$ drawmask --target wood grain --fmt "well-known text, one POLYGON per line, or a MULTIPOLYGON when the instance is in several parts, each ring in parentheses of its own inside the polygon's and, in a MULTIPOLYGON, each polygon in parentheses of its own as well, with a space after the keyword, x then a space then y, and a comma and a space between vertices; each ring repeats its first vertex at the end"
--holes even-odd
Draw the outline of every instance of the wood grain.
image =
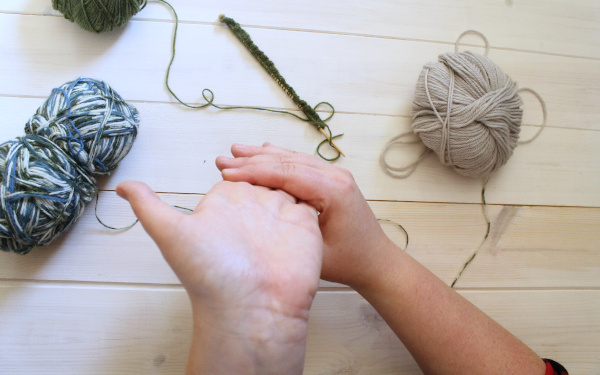
MULTIPOLYGON (((493 224, 491 235, 478 256, 465 272, 457 286, 463 288, 529 288, 552 287, 565 288, 600 287, 599 249, 600 235, 597 230, 600 225, 600 209, 512 206, 487 206, 493 224)), ((178 280, 166 263, 155 245, 139 225, 121 233, 101 227, 96 218, 92 204, 72 230, 51 245, 36 249, 28 256, 0 253, 0 278, 19 280, 55 280, 157 284, 178 284, 178 280)), ((369 202, 378 218, 393 221, 380 223, 384 230, 396 243, 447 283, 451 283, 482 240, 486 227, 480 205, 403 202, 369 202), (406 235, 395 223, 401 224, 409 235, 409 245, 406 249, 406 235)), ((112 192, 105 192, 100 195, 98 215, 107 224, 116 227, 126 226, 135 219, 127 203, 112 192)), ((200 201, 201 196, 193 194, 160 194, 170 204, 192 208, 200 201)), ((323 286, 339 286, 323 282, 323 286)))
MULTIPOLYGON (((342 0, 324 4, 316 0, 308 0, 298 4, 269 0, 253 3, 237 0, 229 0, 199 5, 193 0, 171 0, 182 21, 190 22, 216 23, 219 14, 223 13, 236 18, 241 24, 280 29, 292 29, 313 32, 337 33, 378 37, 443 42, 451 45, 465 29, 476 29, 487 35, 493 47, 596 58, 600 58, 600 26, 597 21, 600 7, 595 0, 556 0, 543 2, 480 0, 466 0, 459 3, 449 3, 443 0, 399 1, 374 0, 367 3, 358 3, 352 0, 342 0)), ((61 16, 59 12, 55 11, 47 0, 12 0, 0 4, 0 12, 61 16)), ((151 3, 134 19, 148 19, 171 20, 172 16, 164 5, 151 3)))
MULTIPOLYGON (((171 0, 182 18, 171 85, 185 101, 202 102, 202 88, 212 88, 217 104, 262 106, 294 110, 293 103, 216 18, 222 12, 242 23, 303 99, 313 105, 324 100, 334 104, 337 115, 329 122, 334 134, 345 133, 337 142, 348 156, 336 164, 350 170, 374 211, 386 233, 403 248, 407 239, 396 223, 403 225, 409 236, 408 253, 450 284, 482 239, 486 229, 480 205, 481 180, 461 177, 429 155, 408 180, 396 180, 385 174, 379 166, 379 154, 390 137, 410 129, 411 104, 416 80, 424 64, 453 49, 457 36, 468 28, 482 31, 491 42, 490 58, 523 87, 530 87, 541 93, 548 107, 548 126, 534 143, 517 147, 509 162, 489 182, 485 191, 492 233, 457 284, 457 290, 537 351, 564 364, 572 374, 597 375, 600 371, 600 233, 600 105, 600 2, 593 0, 524 1, 520 0, 438 0, 293 2, 224 0, 217 2, 171 0)), ((84 31, 51 8, 51 0, 0 1, 0 85, 1 141, 22 135, 25 123, 54 87, 82 75, 104 80, 141 111, 142 124, 134 149, 111 176, 99 180, 100 193, 99 217, 112 226, 128 225, 135 218, 127 204, 113 193, 117 183, 126 179, 144 180, 169 203, 193 208, 221 177, 213 162, 218 155, 227 155, 232 143, 260 144, 265 141, 310 154, 323 137, 313 127, 286 116, 244 111, 188 110, 176 104, 163 85, 173 27, 172 16, 164 5, 152 1, 126 27, 101 36, 84 31)), ((91 204, 77 224, 61 239, 26 256, 0 253, 0 374, 182 374, 190 341, 191 319, 187 297, 177 279, 140 225, 123 232, 108 231, 97 222, 91 204)), ((311 312, 306 374, 421 374, 416 363, 378 315, 359 295, 344 286, 323 282, 311 312)), ((535 134, 542 119, 539 104, 525 93, 523 139, 535 134)), ((392 163, 406 163, 420 153, 419 146, 394 148, 388 157, 392 163)), ((467 36, 460 47, 482 53, 481 40, 467 36)))
MULTIPOLYGON (((314 154, 316 146, 323 138, 312 126, 286 116, 244 111, 183 110, 175 104, 133 103, 140 111, 142 121, 138 138, 132 151, 110 178, 102 180, 101 188, 114 189, 119 182, 126 179, 143 180, 159 192, 206 193, 221 177, 213 162, 218 155, 228 155, 231 143, 261 144, 266 141, 299 151, 314 154)), ((600 182, 600 148, 600 132, 586 130, 547 128, 535 142, 517 147, 511 159, 489 182, 486 197, 489 203, 515 205, 600 206, 600 197, 597 193, 600 182)), ((433 154, 425 159, 410 178, 402 180, 392 178, 385 174, 379 164, 380 151, 392 136, 410 129, 410 119, 403 117, 345 114, 337 114, 330 123, 334 133, 343 132, 344 136, 338 142, 348 155, 336 164, 349 169, 354 175, 366 198, 370 200, 415 201, 460 203, 481 203, 481 179, 463 177, 441 164, 433 154)), ((23 134, 24 123, 44 100, 29 98, 0 97, 0 111, 5 112, 5 127, 0 128, 1 139, 9 139, 23 134)), ((388 160, 395 165, 412 161, 422 151, 422 146, 395 147, 389 152, 388 160)), ((523 133, 532 132, 527 126, 523 133)))
MULTIPOLYGON (((1 372, 13 374, 82 374, 179 374, 183 372, 190 339, 191 313, 187 296, 182 288, 165 288, 155 287, 58 284, 4 283, 0 288, 0 319, 3 323, 0 329, 1 372)), ((512 331, 541 355, 558 359, 573 373, 593 375, 600 365, 597 353, 600 349, 597 338, 600 333, 600 297, 598 291, 506 291, 486 292, 470 291, 462 294, 512 331)), ((354 292, 319 292, 315 300, 310 319, 305 374, 421 374, 407 351, 373 308, 354 292)))
POLYGON ((543 207, 503 206, 492 218, 493 225, 490 235, 478 255, 463 274, 457 287, 489 287, 493 288, 504 287, 515 288, 526 287, 543 288, 586 287, 597 288, 600 284, 600 270, 597 266, 600 262, 600 234, 597 229, 600 225, 600 209, 543 207))
MULTIPOLYGON (((0 21, 8 30, 0 45, 6 57, 4 69, 0 70, 0 94, 14 96, 32 95, 45 98, 52 88, 81 75, 102 78, 113 85, 126 100, 173 102, 164 85, 164 76, 170 53, 172 24, 163 22, 132 22, 118 32, 98 35, 84 31, 76 25, 59 18, 0 13, 0 21), (131 82, 120 87, 118 82, 131 82)), ((303 98, 312 105, 322 101, 331 102, 339 112, 409 116, 415 84, 423 65, 450 50, 447 44, 329 34, 257 29, 250 30, 254 40, 277 65, 281 73, 303 98)), ((208 87, 215 91, 215 103, 295 109, 291 101, 228 30, 221 25, 182 24, 178 33, 179 46, 171 77, 171 86, 184 101, 203 102, 201 90, 208 87)), ((502 69, 522 86, 534 88, 544 97, 549 111, 548 126, 598 129, 593 120, 600 116, 600 92, 595 88, 600 86, 600 60, 595 60, 494 49, 489 55, 502 69)), ((528 95, 529 108, 523 121, 528 124, 540 124, 541 112, 528 95)))

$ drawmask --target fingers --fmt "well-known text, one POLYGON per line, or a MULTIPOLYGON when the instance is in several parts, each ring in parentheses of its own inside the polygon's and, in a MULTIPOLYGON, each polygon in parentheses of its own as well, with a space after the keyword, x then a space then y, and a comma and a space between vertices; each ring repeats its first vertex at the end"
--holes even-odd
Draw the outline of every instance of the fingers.
POLYGON ((294 204, 298 202, 298 200, 296 197, 281 189, 275 189, 274 191, 280 194, 286 199, 290 202, 294 204))
POLYGON ((336 197, 342 191, 352 188, 356 185, 350 171, 328 164, 310 155, 292 151, 266 143, 262 147, 256 146, 248 146, 236 144, 232 146, 233 158, 221 156, 217 158, 216 165, 221 170, 223 179, 227 181, 238 182, 242 181, 275 189, 280 189, 303 201, 307 202, 322 212, 336 197))
POLYGON ((268 161, 243 165, 238 168, 227 168, 222 170, 222 175, 224 180, 235 182, 245 181, 253 185, 257 185, 264 186, 275 189, 280 189, 303 201, 308 202, 320 211, 322 211, 325 197, 323 192, 327 190, 329 184, 330 178, 323 170, 302 164, 290 163, 281 163, 275 157, 272 161, 268 161))
POLYGON ((127 200, 130 204, 135 214, 140 221, 146 231, 159 247, 168 242, 170 234, 174 232, 171 229, 176 227, 182 215, 160 199, 158 195, 146 184, 138 181, 124 181, 117 186, 116 191, 119 196, 127 200))
POLYGON ((237 144, 232 145, 231 150, 233 157, 248 157, 260 154, 294 154, 297 152, 280 147, 271 144, 266 142, 261 146, 252 146, 237 144))
POLYGON ((216 165, 220 170, 232 168, 237 168, 243 165, 268 161, 277 160, 282 163, 297 163, 328 170, 337 168, 318 159, 311 155, 292 151, 266 143, 262 147, 256 146, 248 146, 236 144, 232 146, 232 153, 234 158, 219 156, 216 160, 216 165))
POLYGON ((305 202, 298 202, 297 204, 310 212, 311 215, 315 217, 314 218, 318 220, 319 215, 319 211, 313 206, 312 205, 305 202))

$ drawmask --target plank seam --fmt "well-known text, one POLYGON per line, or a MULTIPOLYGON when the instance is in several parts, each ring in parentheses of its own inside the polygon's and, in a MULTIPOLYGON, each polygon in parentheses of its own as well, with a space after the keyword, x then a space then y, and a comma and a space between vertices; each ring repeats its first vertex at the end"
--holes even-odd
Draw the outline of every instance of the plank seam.
MULTIPOLYGON (((125 282, 116 282, 65 280, 47 280, 25 279, 0 279, 0 288, 21 285, 32 285, 46 287, 68 288, 111 289, 120 289, 141 290, 146 289, 172 291, 185 291, 181 284, 164 284, 125 282)), ((584 292, 600 292, 600 286, 594 287, 461 287, 453 288, 458 292, 547 292, 559 292, 563 291, 584 292)), ((359 293, 349 287, 340 286, 342 287, 319 287, 318 292, 353 293, 359 293)))
MULTIPOLYGON (((401 200, 389 200, 367 199, 367 202, 382 203, 413 203, 439 205, 481 205, 481 202, 455 202, 433 201, 423 201, 401 200)), ((497 203, 487 203, 487 206, 494 206, 503 207, 507 206, 525 208, 564 208, 587 209, 593 210, 600 208, 600 206, 579 206, 557 205, 545 205, 519 204, 497 203)), ((157 194, 188 196, 195 196, 202 197, 206 195, 202 193, 178 192, 156 191, 157 194)), ((98 193, 116 193, 115 189, 99 189, 98 193)))
MULTIPOLYGON (((381 113, 360 112, 346 111, 336 110, 336 114, 364 116, 375 116, 397 118, 401 118, 412 119, 412 116, 406 115, 380 114, 381 113)), ((35 99, 43 100, 47 99, 47 96, 19 95, 0 93, 0 98, 35 99)), ((134 99, 126 99, 129 103, 142 104, 173 104, 179 107, 179 103, 168 101, 154 101, 134 99)), ((545 128, 566 130, 587 131, 600 132, 600 129, 591 129, 572 127, 563 127, 547 124, 545 128)), ((300 113, 297 109, 290 107, 273 107, 265 106, 262 108, 277 110, 283 110, 300 113)), ((522 123, 521 127, 529 127, 538 128, 542 126, 539 124, 522 123)), ((236 106, 240 104, 215 103, 221 106, 236 106)), ((316 110, 320 113, 329 113, 327 110, 316 110)))
MULTIPOLYGON (((324 30, 312 29, 287 28, 246 24, 241 24, 242 27, 249 29, 257 29, 294 32, 313 33, 331 35, 366 38, 394 40, 423 43, 448 45, 449 46, 455 46, 454 42, 403 37, 384 35, 357 33, 324 30)), ((535 54, 560 57, 581 59, 593 61, 600 61, 600 57, 596 57, 566 54, 542 51, 538 50, 530 50, 506 47, 490 47, 490 50, 506 51, 511 52, 535 54)), ((183 20, 179 19, 179 24, 192 25, 226 27, 217 22, 195 21, 183 20)), ((5 11, 0 14, 17 15, 37 17, 51 17, 62 18, 62 15, 52 14, 40 14, 5 11)), ((174 20, 165 20, 153 18, 134 17, 129 22, 145 22, 168 23, 174 23, 174 20)), ((465 43, 462 46, 475 47, 483 47, 480 45, 465 43)))

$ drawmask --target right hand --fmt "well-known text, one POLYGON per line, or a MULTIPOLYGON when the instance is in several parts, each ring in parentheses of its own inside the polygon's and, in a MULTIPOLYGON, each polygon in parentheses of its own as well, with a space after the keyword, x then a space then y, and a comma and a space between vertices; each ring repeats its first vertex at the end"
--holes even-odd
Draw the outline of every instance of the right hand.
POLYGON ((386 258, 386 251, 395 247, 382 230, 374 214, 361 193, 351 173, 347 170, 324 162, 310 155, 292 151, 266 143, 262 147, 256 146, 233 145, 231 149, 234 158, 218 157, 216 161, 217 167, 221 170, 223 179, 234 182, 243 181, 253 184, 282 190, 315 207, 319 212, 319 223, 324 243, 323 261, 321 279, 346 284, 356 289, 369 282, 369 278, 377 274, 377 264, 386 258))
POLYGON ((160 248, 166 260, 176 273, 190 296, 194 324, 192 345, 187 373, 210 374, 301 374, 304 363, 309 310, 319 285, 323 243, 317 220, 319 215, 313 207, 284 192, 242 182, 223 181, 216 184, 200 202, 191 214, 183 214, 162 201, 146 184, 136 181, 124 181, 117 186, 117 194, 128 200, 144 228, 160 248))

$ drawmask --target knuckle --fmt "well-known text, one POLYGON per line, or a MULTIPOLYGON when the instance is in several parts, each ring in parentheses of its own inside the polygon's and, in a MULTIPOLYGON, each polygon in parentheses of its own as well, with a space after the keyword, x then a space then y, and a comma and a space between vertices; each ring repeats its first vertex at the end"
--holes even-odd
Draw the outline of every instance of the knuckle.
POLYGON ((225 181, 220 181, 216 184, 215 184, 212 190, 215 191, 226 193, 236 191, 245 191, 247 190, 252 186, 248 183, 243 181, 239 182, 225 181))
POLYGON ((348 169, 339 168, 339 172, 336 176, 336 184, 341 191, 346 192, 350 192, 355 190, 357 186, 356 182, 352 173, 348 169))
POLYGON ((288 161, 282 161, 280 165, 281 167, 281 173, 284 178, 286 178, 295 175, 297 168, 296 164, 288 161))

